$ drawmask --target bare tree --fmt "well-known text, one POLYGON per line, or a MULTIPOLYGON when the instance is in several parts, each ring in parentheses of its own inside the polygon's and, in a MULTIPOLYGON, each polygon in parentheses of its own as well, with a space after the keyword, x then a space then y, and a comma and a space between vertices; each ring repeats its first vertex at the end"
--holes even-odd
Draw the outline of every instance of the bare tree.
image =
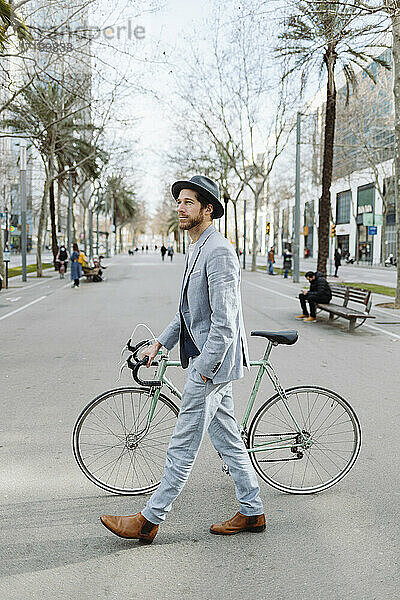
MULTIPOLYGON (((258 216, 259 204, 268 178, 288 139, 290 129, 287 125, 286 116, 289 107, 286 86, 279 86, 279 78, 273 75, 277 72, 266 62, 266 48, 260 44, 260 39, 268 39, 268 26, 265 20, 257 18, 252 11, 243 16, 239 8, 227 21, 222 16, 225 7, 222 3, 216 6, 212 46, 213 52, 210 62, 206 64, 199 49, 193 48, 192 58, 189 62, 189 71, 180 77, 180 96, 186 107, 186 115, 192 126, 207 135, 216 154, 223 158, 227 165, 226 178, 233 172, 239 184, 238 190, 248 189, 252 195, 254 207, 252 255, 252 270, 256 270, 258 216)), ((233 198, 228 191, 228 198, 233 198)))

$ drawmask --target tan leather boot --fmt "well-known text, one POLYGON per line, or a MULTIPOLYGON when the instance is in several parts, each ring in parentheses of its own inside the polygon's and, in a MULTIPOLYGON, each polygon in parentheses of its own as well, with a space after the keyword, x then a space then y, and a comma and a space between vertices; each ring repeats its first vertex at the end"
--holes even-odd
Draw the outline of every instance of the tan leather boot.
POLYGON ((100 519, 103 525, 113 533, 118 536, 127 539, 137 539, 150 544, 154 539, 157 533, 159 526, 146 520, 140 512, 131 516, 121 516, 103 515, 100 519))
POLYGON ((217 535, 233 535, 243 531, 258 532, 264 531, 266 527, 265 515, 264 514, 252 516, 248 516, 242 515, 239 511, 232 518, 224 522, 213 524, 210 529, 210 532, 217 535))

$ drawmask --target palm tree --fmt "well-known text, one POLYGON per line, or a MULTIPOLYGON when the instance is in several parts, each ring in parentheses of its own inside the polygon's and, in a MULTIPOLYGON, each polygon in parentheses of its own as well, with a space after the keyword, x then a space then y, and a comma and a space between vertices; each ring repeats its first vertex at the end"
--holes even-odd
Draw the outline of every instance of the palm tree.
MULTIPOLYGON (((120 252, 122 249, 122 228, 129 223, 133 223, 138 212, 138 207, 133 189, 127 185, 121 174, 113 174, 107 178, 105 189, 100 205, 103 211, 105 207, 105 200, 107 197, 108 206, 114 206, 112 221, 115 228, 116 233, 119 226, 120 244, 120 252)), ((116 252, 116 242, 117 238, 115 235, 115 245, 114 252, 116 252)))
POLYGON ((21 18, 16 13, 12 6, 11 2, 4 0, 0 0, 0 54, 4 53, 7 43, 7 31, 11 28, 21 42, 29 42, 32 38, 26 26, 21 18))
POLYGON ((298 14, 289 18, 284 32, 279 36, 286 44, 276 50, 282 56, 289 57, 292 62, 284 77, 300 71, 303 84, 309 75, 318 68, 320 72, 325 71, 327 80, 322 175, 322 190, 319 202, 318 257, 317 269, 326 275, 326 266, 329 254, 329 228, 331 209, 330 193, 332 178, 333 156, 336 112, 336 93, 335 70, 339 64, 342 68, 346 83, 347 95, 356 88, 357 79, 356 70, 360 69, 375 82, 371 67, 373 60, 385 68, 391 68, 387 62, 378 57, 374 57, 363 48, 372 45, 367 43, 367 35, 375 29, 375 24, 365 25, 361 19, 362 10, 356 7, 354 2, 343 0, 342 2, 332 1, 300 1, 295 3, 298 14))
POLYGON ((83 114, 82 96, 72 89, 67 92, 55 83, 37 81, 21 91, 21 96, 8 106, 9 117, 3 120, 2 124, 25 137, 29 138, 40 154, 44 165, 46 175, 44 185, 39 221, 37 251, 37 276, 42 276, 41 250, 48 205, 50 210, 52 237, 52 248, 54 259, 57 253, 57 237, 55 215, 54 182, 64 170, 65 165, 73 166, 80 165, 82 169, 94 169, 93 164, 97 158, 97 151, 90 143, 85 140, 85 132, 93 130, 93 127, 85 122, 83 114), (57 173, 57 164, 59 168, 57 173))

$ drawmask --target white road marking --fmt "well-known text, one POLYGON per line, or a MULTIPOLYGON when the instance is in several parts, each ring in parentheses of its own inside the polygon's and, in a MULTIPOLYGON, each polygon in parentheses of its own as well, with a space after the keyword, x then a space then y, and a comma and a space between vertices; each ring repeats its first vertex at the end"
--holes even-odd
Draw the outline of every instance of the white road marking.
POLYGON ((21 297, 13 298, 7 297, 5 298, 11 302, 15 302, 21 299, 21 297))
POLYGON ((5 319, 17 313, 34 304, 42 300, 48 296, 43 296, 15 310, 0 317, 0 321, 1 320, 5 319))
MULTIPOLYGON (((163 261, 159 261, 161 262, 133 262, 130 266, 134 267, 135 266, 158 266, 163 264, 163 261)), ((168 262, 171 263, 171 261, 168 262)), ((167 262, 166 260, 165 262, 167 262)))
POLYGON ((261 286, 252 282, 246 281, 246 284, 252 285, 265 291, 277 295, 290 299, 296 302, 298 302, 298 298, 295 298, 286 294, 272 290, 263 286, 261 286))
MULTIPOLYGON (((9 295, 17 293, 20 293, 24 291, 40 285, 46 284, 47 283, 48 285, 48 279, 46 279, 46 280, 26 286, 20 286, 17 290, 8 292, 9 295)), ((51 278, 53 279, 57 276, 55 275, 51 278)), ((13 278, 9 279, 9 283, 13 280, 11 279, 13 278)))
MULTIPOLYGON (((259 285, 252 282, 246 281, 246 284, 252 285, 265 291, 277 295, 290 299, 298 303, 298 299, 293 297, 286 294, 281 293, 259 285)), ((400 335, 390 331, 387 331, 381 328, 367 324, 362 325, 367 328, 378 331, 392 338, 400 339, 400 335)))
POLYGON ((393 338, 398 339, 400 340, 400 335, 396 334, 392 332, 387 331, 383 329, 372 325, 366 324, 365 323, 364 327, 378 331, 387 335, 393 338))

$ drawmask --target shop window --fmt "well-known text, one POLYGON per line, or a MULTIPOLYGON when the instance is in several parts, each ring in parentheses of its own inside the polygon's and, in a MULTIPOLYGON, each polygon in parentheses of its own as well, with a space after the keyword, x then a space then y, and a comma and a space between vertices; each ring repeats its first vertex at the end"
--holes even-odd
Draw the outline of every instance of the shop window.
POLYGON ((337 194, 336 205, 336 224, 343 224, 350 223, 351 205, 351 191, 349 190, 337 194))

